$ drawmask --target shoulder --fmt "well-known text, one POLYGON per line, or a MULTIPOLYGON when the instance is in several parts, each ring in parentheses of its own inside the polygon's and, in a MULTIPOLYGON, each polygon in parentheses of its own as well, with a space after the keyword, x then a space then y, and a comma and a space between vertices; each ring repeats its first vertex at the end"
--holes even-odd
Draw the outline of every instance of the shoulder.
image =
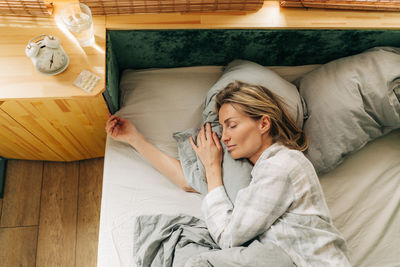
POLYGON ((252 176, 255 177, 259 177, 271 174, 288 177, 299 173, 306 172, 315 170, 313 166, 301 151, 290 149, 283 145, 279 144, 275 144, 264 152, 256 163, 253 169, 252 176))

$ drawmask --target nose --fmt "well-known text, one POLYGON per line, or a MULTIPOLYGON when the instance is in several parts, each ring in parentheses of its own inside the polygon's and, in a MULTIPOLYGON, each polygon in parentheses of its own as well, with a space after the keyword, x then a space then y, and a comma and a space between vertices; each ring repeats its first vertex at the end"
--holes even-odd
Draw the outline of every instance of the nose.
POLYGON ((222 135, 221 139, 226 145, 230 140, 231 138, 227 135, 226 131, 223 129, 222 131, 222 135))

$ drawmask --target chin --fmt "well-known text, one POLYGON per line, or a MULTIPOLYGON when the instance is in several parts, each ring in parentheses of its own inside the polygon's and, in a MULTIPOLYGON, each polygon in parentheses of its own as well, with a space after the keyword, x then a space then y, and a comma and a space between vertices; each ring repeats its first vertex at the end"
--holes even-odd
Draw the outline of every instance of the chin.
POLYGON ((230 154, 233 159, 239 159, 244 157, 238 154, 240 153, 236 153, 236 151, 231 151, 230 154))

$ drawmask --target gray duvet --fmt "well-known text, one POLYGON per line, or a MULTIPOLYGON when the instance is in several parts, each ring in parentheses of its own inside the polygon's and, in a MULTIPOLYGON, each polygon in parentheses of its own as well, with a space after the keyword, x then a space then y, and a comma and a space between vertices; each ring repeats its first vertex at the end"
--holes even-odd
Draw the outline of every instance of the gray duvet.
POLYGON ((288 255, 278 247, 272 243, 262 244, 257 239, 250 241, 248 246, 237 247, 221 250, 211 237, 207 229, 205 222, 193 216, 183 215, 172 216, 168 215, 144 215, 135 218, 134 225, 134 248, 133 252, 134 260, 137 266, 166 267, 195 267, 212 266, 241 267, 272 266, 276 267, 285 266, 294 266, 288 255))

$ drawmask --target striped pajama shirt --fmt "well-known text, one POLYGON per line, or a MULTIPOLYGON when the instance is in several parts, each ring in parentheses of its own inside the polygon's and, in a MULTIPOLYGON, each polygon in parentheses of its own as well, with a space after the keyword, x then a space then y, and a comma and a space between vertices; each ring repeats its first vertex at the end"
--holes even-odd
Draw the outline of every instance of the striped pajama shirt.
POLYGON ((238 193, 234 204, 229 200, 223 186, 218 187, 210 191, 203 200, 202 208, 207 226, 211 235, 221 248, 237 247, 252 239, 257 238, 261 243, 272 242, 284 250, 297 266, 350 266, 345 240, 334 226, 317 176, 311 163, 302 152, 290 149, 280 144, 275 143, 264 151, 254 166, 251 174, 252 180, 248 187, 241 189, 238 193))

